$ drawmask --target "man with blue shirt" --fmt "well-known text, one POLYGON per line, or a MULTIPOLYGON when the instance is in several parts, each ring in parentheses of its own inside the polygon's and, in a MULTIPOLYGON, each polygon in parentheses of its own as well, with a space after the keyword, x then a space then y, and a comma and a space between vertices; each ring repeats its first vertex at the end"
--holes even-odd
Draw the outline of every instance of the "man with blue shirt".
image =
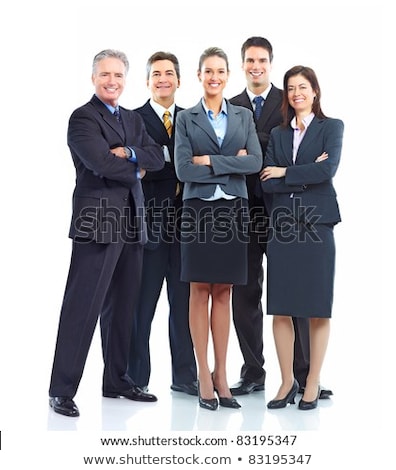
POLYGON ((104 50, 96 55, 93 62, 92 81, 96 92, 89 102, 74 111, 70 117, 67 139, 76 172, 76 184, 73 195, 73 211, 69 235, 73 242, 71 262, 61 312, 49 392, 50 407, 57 413, 71 417, 79 417, 79 410, 74 400, 82 375, 95 328, 99 317, 100 321, 104 366, 102 388, 103 396, 113 398, 123 397, 130 400, 150 402, 157 401, 156 397, 141 390, 127 374, 127 366, 133 316, 140 286, 143 246, 147 239, 144 212, 144 198, 140 181, 147 170, 153 171, 160 170, 164 164, 162 150, 148 134, 139 114, 119 106, 118 101, 124 89, 129 65, 124 53, 114 50, 104 50))

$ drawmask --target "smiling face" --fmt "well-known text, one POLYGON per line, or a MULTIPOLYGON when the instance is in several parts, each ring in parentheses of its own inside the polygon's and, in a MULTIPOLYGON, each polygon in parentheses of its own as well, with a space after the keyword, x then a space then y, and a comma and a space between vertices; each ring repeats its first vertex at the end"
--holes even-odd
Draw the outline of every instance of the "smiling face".
POLYGON ((114 107, 118 105, 118 100, 124 89, 126 80, 126 69, 124 64, 120 59, 112 57, 108 57, 99 61, 96 65, 92 78, 95 89, 95 93, 101 101, 114 107))
POLYGON ((226 60, 218 56, 214 55, 206 58, 203 62, 201 68, 198 72, 198 78, 202 83, 204 90, 205 97, 209 97, 213 98, 217 96, 222 96, 223 91, 227 83, 229 75, 229 71, 227 69, 227 65, 226 60))
POLYGON ((294 109, 296 113, 303 115, 307 115, 311 113, 316 93, 313 89, 311 84, 302 74, 298 74, 290 77, 287 84, 287 94, 289 105, 294 109))
POLYGON ((242 69, 244 70, 248 88, 255 94, 260 94, 270 85, 270 74, 272 67, 268 50, 262 47, 253 46, 246 49, 242 69))
POLYGON ((165 107, 169 107, 169 105, 173 103, 175 93, 180 84, 174 65, 171 60, 159 60, 152 63, 147 84, 147 85, 150 90, 154 100, 165 107))

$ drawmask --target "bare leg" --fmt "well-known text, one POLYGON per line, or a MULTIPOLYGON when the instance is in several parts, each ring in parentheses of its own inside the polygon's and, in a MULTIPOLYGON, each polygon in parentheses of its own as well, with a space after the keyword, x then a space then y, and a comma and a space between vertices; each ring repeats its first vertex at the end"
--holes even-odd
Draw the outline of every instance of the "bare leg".
POLYGON ((209 328, 208 308, 209 298, 211 291, 211 284, 205 283, 199 283, 191 282, 190 287, 189 316, 189 322, 191 335, 197 361, 199 385, 201 397, 205 399, 210 399, 214 398, 214 393, 212 380, 208 362, 208 350, 209 328))
POLYGON ((275 400, 283 399, 292 388, 294 381, 293 368, 294 346, 294 330, 292 318, 288 316, 281 316, 275 315, 273 318, 273 331, 277 355, 281 372, 282 383, 275 398, 275 400))
POLYGON ((230 325, 230 303, 231 285, 227 284, 214 284, 212 287, 212 300, 211 323, 214 350, 215 366, 213 377, 216 388, 219 392, 219 396, 228 398, 232 397, 227 381, 226 372, 226 362, 230 325))
POLYGON ((326 318, 310 318, 310 366, 303 398, 303 400, 309 402, 315 400, 317 396, 320 383, 320 374, 327 348, 330 332, 330 319, 326 318))

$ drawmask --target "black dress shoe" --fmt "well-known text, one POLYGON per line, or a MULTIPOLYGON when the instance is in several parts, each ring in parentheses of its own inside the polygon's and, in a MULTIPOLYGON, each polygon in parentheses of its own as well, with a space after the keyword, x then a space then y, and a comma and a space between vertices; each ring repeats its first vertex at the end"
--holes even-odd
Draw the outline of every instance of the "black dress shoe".
POLYGON ((231 393, 236 396, 241 395, 249 394, 256 391, 263 391, 264 389, 264 384, 257 383, 246 379, 242 379, 230 388, 231 393))
POLYGON ((79 411, 77 406, 74 401, 70 398, 66 397, 50 397, 49 402, 50 407, 57 413, 70 417, 79 417, 79 411))
POLYGON ((191 382, 193 383, 181 384, 172 384, 170 388, 174 391, 181 392, 185 393, 189 395, 197 396, 198 394, 197 382, 191 382))
MULTIPOLYGON (((333 391, 329 389, 321 388, 320 389, 319 399, 330 399, 330 395, 331 397, 333 395, 333 391)), ((305 387, 300 387, 298 393, 300 394, 304 394, 305 387)))
POLYGON ((199 406, 202 408, 213 411, 217 410, 218 406, 218 401, 216 398, 212 399, 205 399, 200 396, 199 397, 199 406))
POLYGON ((129 389, 124 391, 120 391, 110 392, 104 391, 103 394, 104 397, 113 398, 118 398, 122 397, 130 400, 144 402, 153 402, 157 401, 157 396, 144 392, 139 386, 134 385, 129 389))
POLYGON ((197 387, 198 388, 199 406, 202 408, 213 411, 217 410, 218 406, 218 401, 216 398, 210 399, 206 399, 202 398, 200 393, 199 386, 199 381, 197 387))
POLYGON ((237 409, 242 407, 234 397, 229 398, 227 397, 220 397, 219 395, 219 402, 220 406, 230 408, 237 409))
POLYGON ((332 390, 328 389, 320 388, 319 400, 320 399, 329 399, 333 394, 332 390))
POLYGON ((271 409, 275 409, 284 408, 290 403, 290 404, 294 404, 295 402, 295 397, 299 389, 299 385, 297 381, 295 379, 292 387, 285 397, 281 399, 272 400, 267 404, 267 408, 271 409))
MULTIPOLYGON (((221 397, 216 387, 214 385, 214 390, 216 394, 217 394, 219 398, 219 402, 220 406, 230 408, 237 409, 241 407, 241 406, 238 402, 234 397, 221 397)), ((214 384, 214 378, 212 372, 212 380, 214 384)))
POLYGON ((305 400, 301 399, 298 405, 298 408, 301 410, 311 410, 317 408, 320 395, 320 386, 318 389, 317 397, 312 401, 303 401, 305 400))

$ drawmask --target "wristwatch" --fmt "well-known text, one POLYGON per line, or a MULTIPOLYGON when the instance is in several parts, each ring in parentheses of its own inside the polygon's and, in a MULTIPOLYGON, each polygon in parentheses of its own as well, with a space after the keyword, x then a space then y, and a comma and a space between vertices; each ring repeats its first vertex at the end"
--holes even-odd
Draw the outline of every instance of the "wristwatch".
POLYGON ((125 157, 129 159, 132 155, 131 149, 130 148, 125 146, 124 149, 127 157, 125 157))

